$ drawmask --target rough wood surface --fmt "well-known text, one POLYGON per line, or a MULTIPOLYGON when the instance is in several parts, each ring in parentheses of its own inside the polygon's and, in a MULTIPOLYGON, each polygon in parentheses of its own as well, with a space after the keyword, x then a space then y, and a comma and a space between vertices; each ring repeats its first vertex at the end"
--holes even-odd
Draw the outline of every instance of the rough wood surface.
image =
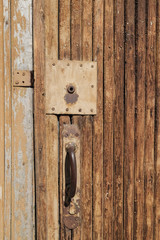
POLYGON ((157 8, 158 17, 157 26, 157 65, 156 84, 156 122, 155 143, 155 223, 154 236, 156 240, 158 240, 160 237, 160 3, 158 3, 157 8))
MULTIPOLYGON (((65 59, 70 59, 70 1, 65 0, 61 0, 59 5, 60 9, 59 8, 60 13, 59 18, 59 56, 60 60, 65 59)), ((60 222, 61 226, 60 233, 60 239, 66 239, 71 240, 71 230, 68 229, 64 226, 63 221, 63 203, 64 205, 63 198, 63 172, 63 160, 62 153, 63 155, 62 142, 62 137, 63 125, 65 124, 69 124, 70 120, 69 116, 60 116, 59 121, 60 130, 59 139, 59 151, 60 151, 59 155, 60 157, 59 161, 60 187, 59 185, 60 191, 60 222)))
POLYGON ((58 125, 57 116, 46 116, 46 137, 47 135, 46 142, 46 152, 47 172, 47 239, 58 239, 59 237, 59 207, 58 186, 58 136, 58 125))
POLYGON ((144 190, 145 188, 144 197, 144 239, 153 239, 154 217, 154 140, 155 118, 155 75, 156 57, 155 53, 156 49, 156 1, 149 0, 147 7, 147 24, 146 49, 147 47, 146 54, 146 91, 145 114, 145 120, 146 124, 145 137, 145 151, 144 174, 144 190))
MULTIPOLYGON (((82 58, 81 46, 82 44, 82 22, 82 0, 72 0, 71 9, 71 51, 70 56, 72 60, 81 60, 82 58)), ((73 116, 72 119, 73 123, 78 125, 78 126, 80 130, 80 137, 81 135, 80 144, 81 144, 80 148, 80 163, 82 163, 82 154, 83 150, 82 141, 83 135, 82 128, 81 122, 82 117, 80 116, 73 116)), ((81 231, 82 225, 73 231, 73 239, 81 239, 81 231)), ((82 169, 81 167, 80 174, 80 185, 81 183, 82 184, 82 169)), ((80 204, 82 205, 82 203, 80 200, 80 204)), ((82 189, 82 185, 81 186, 81 190, 82 189)), ((81 218, 82 220, 82 216, 81 214, 81 218)))
MULTIPOLYGON (((12 190, 12 239, 32 239, 34 230, 34 224, 33 220, 34 210, 33 201, 34 203, 33 188, 34 183, 33 180, 34 163, 33 140, 33 88, 13 88, 12 101, 12 190)), ((28 0, 24 3, 17 1, 11 1, 12 11, 13 16, 12 21, 12 77, 15 69, 23 70, 30 70, 31 72, 33 68, 32 53, 32 4, 31 0, 28 0)), ((30 72, 28 71, 29 76, 30 72)))
POLYGON ((124 147, 124 0, 119 0, 115 2, 115 20, 114 18, 115 24, 115 55, 114 66, 115 76, 114 74, 115 82, 115 90, 114 113, 113 121, 114 127, 114 151, 113 182, 114 187, 113 197, 114 203, 113 201, 114 211, 113 210, 114 218, 113 230, 114 229, 113 235, 113 239, 123 239, 123 169, 124 147))
POLYGON ((135 179, 134 202, 134 239, 140 240, 143 239, 143 219, 142 217, 144 213, 144 173, 143 169, 144 165, 144 156, 145 134, 145 59, 146 55, 145 26, 146 26, 145 21, 145 0, 138 2, 135 7, 136 15, 136 52, 136 74, 135 105, 135 179))
POLYGON ((104 0, 95 0, 93 3, 93 56, 93 60, 97 62, 97 90, 97 115, 93 117, 93 151, 93 206, 93 239, 103 239, 103 28, 104 14, 103 16, 104 10, 104 0))
POLYGON ((134 213, 133 215, 134 209, 134 168, 134 132, 135 128, 134 126, 135 120, 134 122, 135 112, 135 1, 131 0, 130 2, 126 1, 125 6, 125 81, 125 105, 124 128, 124 133, 125 137, 124 146, 124 172, 123 170, 124 178, 124 218, 124 239, 133 239, 133 232, 134 230, 133 225, 134 213))
POLYGON ((46 137, 45 126, 46 125, 45 118, 45 88, 44 84, 45 62, 45 34, 44 36, 45 29, 44 22, 45 10, 44 1, 42 0, 38 1, 34 0, 34 11, 33 15, 34 19, 34 76, 35 80, 34 87, 34 110, 35 144, 35 157, 36 179, 36 209, 37 235, 37 239, 47 239, 47 224, 46 226, 47 218, 47 206, 46 189, 47 185, 46 178, 46 163, 45 158, 46 150, 45 141, 46 137))
POLYGON ((114 5, 112 0, 108 0, 105 2, 104 17, 105 22, 104 25, 104 82, 104 125, 103 129, 104 135, 104 142, 103 147, 104 145, 103 155, 104 159, 103 164, 103 175, 104 173, 103 180, 103 238, 107 240, 113 239, 113 200, 113 127, 114 93, 114 28, 113 30, 114 24, 114 5))
MULTIPOLYGON (((47 222, 45 223, 47 228, 47 239, 59 239, 59 199, 58 178, 59 171, 58 168, 58 157, 59 159, 58 150, 58 146, 59 142, 58 137, 58 120, 57 116, 46 116, 46 152, 47 174, 47 222)), ((58 0, 53 1, 47 0, 45 3, 45 86, 46 86, 48 66, 48 63, 53 60, 53 61, 58 59, 58 0)), ((54 85, 53 87, 53 93, 55 90, 54 85)), ((46 97, 46 92, 45 95, 46 97)))
POLYGON ((0 114, 0 156, 0 179, 0 221, 0 239, 4 239, 4 185, 4 159, 5 155, 4 154, 4 147, 5 149, 4 139, 5 135, 4 134, 5 125, 4 124, 5 120, 4 101, 4 96, 5 98, 4 91, 5 86, 4 83, 4 60, 3 35, 3 1, 1 0, 0 3, 1 8, 0 9, 0 114))
MULTIPOLYGON (((84 239, 92 239, 92 162, 92 135, 93 137, 92 132, 93 127, 92 122, 92 116, 87 116, 82 118, 82 153, 81 166, 83 170, 81 174, 81 214, 82 218, 81 227, 81 238, 84 239)), ((92 5, 92 1, 90 0, 85 0, 87 1, 83 1, 82 18, 82 53, 82 59, 85 61, 90 60, 88 61, 92 60, 92 5)))
POLYGON ((4 234, 5 240, 9 240, 11 237, 11 166, 12 168, 11 160, 12 160, 11 156, 12 152, 11 135, 12 113, 12 95, 11 74, 11 61, 10 63, 11 56, 10 47, 11 37, 10 39, 11 35, 10 7, 10 0, 4 0, 3 3, 3 11, 4 43, 4 68, 5 94, 5 174, 5 180, 4 207, 4 234))

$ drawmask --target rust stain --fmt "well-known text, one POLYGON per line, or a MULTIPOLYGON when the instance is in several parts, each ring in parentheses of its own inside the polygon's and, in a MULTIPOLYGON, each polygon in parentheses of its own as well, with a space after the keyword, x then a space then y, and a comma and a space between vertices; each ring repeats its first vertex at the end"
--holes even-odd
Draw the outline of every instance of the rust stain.
POLYGON ((76 93, 71 94, 67 93, 64 97, 64 101, 65 100, 67 104, 75 104, 78 100, 79 95, 76 93))

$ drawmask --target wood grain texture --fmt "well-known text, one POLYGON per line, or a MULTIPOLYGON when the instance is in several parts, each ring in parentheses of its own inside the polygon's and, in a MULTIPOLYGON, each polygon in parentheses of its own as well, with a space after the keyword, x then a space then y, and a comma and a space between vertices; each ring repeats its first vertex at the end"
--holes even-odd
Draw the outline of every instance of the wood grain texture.
POLYGON ((160 4, 158 1, 157 8, 157 49, 156 47, 157 53, 157 58, 156 85, 156 121, 155 144, 155 223, 154 236, 155 240, 156 240, 160 239, 160 193, 159 195, 160 191, 160 4))
MULTIPOLYGON (((70 1, 62 0, 61 0, 59 5, 60 9, 59 8, 60 13, 59 18, 59 56, 60 60, 65 59, 70 59, 70 1)), ((70 124, 70 120, 69 116, 60 116, 59 123, 60 128, 59 141, 59 147, 60 155, 59 153, 60 159, 59 165, 60 173, 59 171, 60 177, 60 221, 61 225, 60 234, 60 239, 66 239, 71 240, 71 230, 66 228, 63 223, 63 204, 64 206, 63 197, 63 190, 64 192, 63 185, 63 160, 62 137, 63 125, 66 124, 70 124)))
MULTIPOLYGON (((33 201, 34 203, 33 188, 34 183, 33 180, 34 162, 33 139, 33 88, 13 88, 12 101, 12 190, 12 239, 32 239, 34 230, 34 224, 33 220, 34 210, 33 201)), ((15 69, 26 70, 32 71, 33 67, 32 54, 32 4, 31 0, 29 0, 24 3, 17 1, 11 1, 12 11, 13 16, 12 21, 12 46, 11 44, 12 52, 12 74, 15 69)))
POLYGON ((47 239, 59 239, 59 210, 58 183, 58 133, 58 125, 57 116, 46 116, 46 136, 47 134, 46 143, 46 151, 47 171, 47 239))
POLYGON ((135 101, 135 179, 134 202, 134 239, 140 240, 143 239, 143 224, 144 204, 144 168, 143 170, 144 164, 144 157, 145 135, 145 66, 146 56, 145 25, 146 27, 145 20, 145 13, 146 11, 145 0, 137 2, 139 3, 135 5, 136 11, 136 39, 136 78, 135 101))
MULTIPOLYGON (((59 142, 58 137, 58 121, 57 116, 47 115, 45 120, 46 124, 46 152, 47 174, 47 220, 46 224, 47 232, 47 239, 59 239, 59 197, 58 176, 59 172, 58 167, 58 146, 59 142)), ((58 59, 58 0, 53 1, 47 0, 45 3, 45 87, 46 85, 46 81, 49 61, 53 61, 58 59)), ((53 90, 54 93, 54 87, 53 90)))
MULTIPOLYGON (((82 118, 82 134, 83 138, 82 143, 82 155, 81 166, 83 170, 81 174, 81 216, 82 220, 81 225, 81 238, 84 239, 92 239, 92 168, 93 164, 92 159, 92 141, 93 133, 92 116, 87 116, 82 118)), ((87 61, 88 60, 92 60, 92 0, 86 0, 88 1, 83 1, 82 16, 82 59, 87 61)))
MULTIPOLYGON (((82 0, 72 0, 71 9, 71 51, 70 56, 72 60, 81 60, 82 58, 82 34, 82 0)), ((77 126, 79 127, 81 139, 80 140, 80 164, 82 163, 82 157, 83 149, 82 140, 83 136, 82 127, 82 116, 73 116, 72 119, 73 123, 78 125, 77 126)), ((73 239, 82 239, 81 234, 82 225, 73 231, 73 239)), ((81 190, 82 188, 82 178, 83 174, 82 173, 82 166, 80 169, 80 180, 81 190)), ((81 216, 81 222, 83 221, 82 219, 82 215, 80 212, 81 216)), ((82 206, 82 202, 80 201, 81 206, 82 206)))
POLYGON ((153 239, 154 217, 154 210, 153 212, 154 204, 154 148, 154 141, 155 119, 155 75, 156 57, 155 53, 156 49, 156 1, 151 1, 149 0, 147 8, 147 41, 146 45, 147 49, 146 56, 146 86, 145 119, 146 123, 145 140, 145 148, 144 183, 144 190, 145 188, 144 197, 144 239, 153 239))
POLYGON ((4 26, 3 24, 4 30, 4 70, 5 92, 5 179, 4 208, 4 236, 5 240, 9 240, 11 236, 11 169, 12 165, 11 163, 12 157, 11 159, 12 151, 11 137, 12 111, 12 96, 11 75, 11 63, 10 61, 11 57, 10 46, 11 38, 10 23, 11 25, 10 16, 10 0, 6 0, 4 1, 3 2, 3 20, 4 26))
POLYGON ((47 227, 46 223, 47 219, 47 206, 46 189, 47 185, 46 178, 46 163, 45 158, 46 150, 45 141, 46 137, 45 120, 45 88, 44 84, 45 62, 45 34, 44 36, 45 29, 44 22, 45 10, 44 1, 41 0, 39 1, 34 0, 34 14, 33 12, 34 20, 34 76, 35 80, 34 89, 34 110, 35 144, 35 157, 36 179, 36 211, 37 233, 37 239, 47 239, 47 227))
POLYGON ((0 113, 1 111, 0 118, 0 157, 1 155, 0 162, 0 167, 1 165, 0 172, 0 217, 1 215, 0 222, 0 239, 4 239, 4 185, 4 165, 5 157, 4 153, 5 143, 4 145, 5 138, 4 140, 5 134, 5 128, 4 121, 5 123, 4 99, 5 96, 4 93, 5 86, 4 81, 4 49, 3 36, 4 38, 3 31, 3 1, 1 0, 0 3, 1 8, 0 9, 0 113))
POLYGON ((114 113, 114 118, 113 122, 114 126, 114 159, 113 174, 114 172, 113 178, 114 190, 113 195, 114 204, 113 202, 114 210, 113 208, 114 220, 113 228, 114 230, 113 239, 123 239, 123 169, 124 147, 124 0, 119 0, 115 2, 115 8, 114 6, 115 14, 114 18, 115 40, 114 44, 115 46, 115 58, 114 62, 115 80, 115 90, 114 113))
POLYGON ((134 122, 135 110, 135 1, 131 0, 125 2, 125 115, 124 126, 125 126, 124 130, 125 140, 124 145, 125 143, 124 150, 124 173, 123 171, 124 177, 124 217, 124 239, 133 239, 133 220, 134 216, 133 212, 134 202, 134 129, 135 129, 134 125, 135 121, 134 122))
POLYGON ((97 70, 98 68, 97 75, 98 73, 97 80, 98 78, 97 87, 97 115, 93 119, 93 176, 93 239, 103 239, 103 30, 104 4, 104 0, 95 0, 93 3, 93 56, 93 60, 97 62, 97 70))
POLYGON ((108 0, 105 2, 104 17, 104 74, 104 110, 103 108, 104 113, 103 128, 104 135, 103 137, 104 141, 103 148, 104 146, 103 153, 103 158, 104 156, 103 165, 103 238, 107 240, 113 239, 113 124, 114 102, 114 5, 112 0, 108 0))

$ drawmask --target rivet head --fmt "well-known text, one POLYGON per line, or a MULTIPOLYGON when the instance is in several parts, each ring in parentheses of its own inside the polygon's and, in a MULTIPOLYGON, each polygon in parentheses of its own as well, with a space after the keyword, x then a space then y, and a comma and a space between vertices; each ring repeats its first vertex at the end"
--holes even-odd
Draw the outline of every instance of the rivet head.
POLYGON ((93 112, 93 109, 90 109, 91 112, 93 112))
POLYGON ((55 66, 55 63, 53 63, 52 66, 55 66))
POLYGON ((80 64, 80 68, 81 67, 84 65, 80 64))
POLYGON ((66 108, 66 111, 69 111, 69 108, 66 108))
POLYGON ((52 111, 56 110, 54 109, 56 108, 52 107, 52 111))
POLYGON ((94 88, 94 85, 91 85, 91 88, 94 88))
POLYGON ((91 65, 91 68, 94 68, 94 65, 91 65))
POLYGON ((79 111, 80 112, 83 110, 80 108, 79 111))

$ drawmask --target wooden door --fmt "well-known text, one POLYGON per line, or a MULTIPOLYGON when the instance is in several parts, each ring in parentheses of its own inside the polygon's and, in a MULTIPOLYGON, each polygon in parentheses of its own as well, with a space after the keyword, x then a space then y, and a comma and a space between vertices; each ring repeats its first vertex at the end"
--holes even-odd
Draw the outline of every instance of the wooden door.
POLYGON ((111 1, 95 0, 52 0, 34 0, 34 65, 35 83, 34 87, 35 137, 36 185, 37 239, 117 239, 160 239, 160 213, 159 182, 160 163, 159 155, 160 151, 159 109, 160 105, 159 92, 159 2, 155 0, 130 1, 122 0, 111 1), (48 61, 56 61, 59 60, 97 61, 98 73, 98 90, 97 115, 46 114, 46 72, 48 61), (63 220, 63 173, 63 130, 66 124, 78 126, 80 133, 80 212, 81 220, 79 226, 72 230, 66 227, 63 220))

